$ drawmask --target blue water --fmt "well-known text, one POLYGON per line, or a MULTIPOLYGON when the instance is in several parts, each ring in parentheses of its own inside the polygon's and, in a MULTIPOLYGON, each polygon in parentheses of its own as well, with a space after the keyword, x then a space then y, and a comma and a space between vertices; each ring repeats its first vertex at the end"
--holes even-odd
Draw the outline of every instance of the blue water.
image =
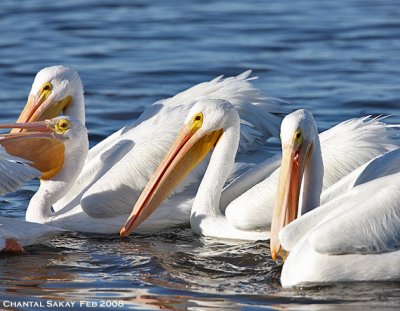
MULTIPOLYGON (((290 100, 294 108, 305 107, 313 111, 321 131, 348 118, 366 115, 393 114, 392 122, 399 122, 400 94, 400 6, 397 0, 276 1, 238 0, 224 1, 126 1, 122 0, 28 1, 2 0, 0 4, 0 117, 3 122, 16 119, 26 100, 34 75, 43 67, 62 63, 77 70, 85 85, 87 120, 92 145, 139 116, 146 106, 159 99, 171 96, 188 87, 219 75, 236 75, 249 68, 260 78, 253 83, 269 95, 290 100)), ((189 229, 167 231, 162 234, 123 241, 117 237, 75 234, 64 235, 43 246, 30 247, 24 256, 0 255, 0 300, 66 301, 121 302, 125 308, 194 310, 227 309, 234 310, 287 309, 299 310, 364 309, 368 307, 394 309, 400 306, 400 287, 398 283, 339 284, 308 289, 284 290, 279 285, 280 263, 271 262, 267 243, 224 244, 216 240, 194 237, 189 229)), ((37 188, 37 182, 31 182, 19 191, 0 200, 0 215, 22 217, 30 198, 37 188)), ((122 310, 117 304, 106 310, 122 310)))

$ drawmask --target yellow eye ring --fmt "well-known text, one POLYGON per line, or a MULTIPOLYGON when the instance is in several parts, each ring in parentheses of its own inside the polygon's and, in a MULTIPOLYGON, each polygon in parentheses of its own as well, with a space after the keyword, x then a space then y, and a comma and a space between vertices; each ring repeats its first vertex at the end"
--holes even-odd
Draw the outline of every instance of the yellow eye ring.
POLYGON ((303 135, 301 129, 299 129, 295 131, 293 138, 296 143, 297 144, 301 144, 301 143, 303 140, 303 135))
POLYGON ((63 129, 69 128, 69 124, 67 122, 63 121, 62 120, 59 124, 60 129, 61 128, 65 128, 63 129))
POLYGON ((40 93, 39 95, 40 101, 43 101, 47 99, 48 98, 52 91, 52 84, 49 82, 45 82, 40 89, 40 93))
POLYGON ((202 126, 203 122, 203 114, 201 113, 197 113, 192 119, 190 126, 190 129, 193 130, 197 130, 202 126))
POLYGON ((52 84, 49 82, 47 82, 43 84, 41 88, 42 93, 47 92, 51 92, 52 90, 52 84))
POLYGON ((57 123, 55 127, 55 132, 59 134, 63 134, 69 129, 71 124, 69 120, 67 119, 60 119, 57 123))

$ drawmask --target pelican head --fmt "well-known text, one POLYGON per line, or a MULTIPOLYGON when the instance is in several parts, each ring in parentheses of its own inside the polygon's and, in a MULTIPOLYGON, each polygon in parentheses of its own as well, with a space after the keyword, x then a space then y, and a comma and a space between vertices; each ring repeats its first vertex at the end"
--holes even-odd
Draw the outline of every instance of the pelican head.
POLYGON ((276 259, 280 250, 280 244, 278 236, 280 230, 296 218, 299 212, 298 203, 305 168, 309 165, 310 155, 315 144, 319 142, 316 124, 312 115, 309 111, 302 109, 294 112, 286 116, 282 121, 281 128, 282 160, 276 198, 271 227, 271 238, 270 242, 272 258, 276 259))
POLYGON ((58 174, 64 166, 66 156, 65 143, 72 145, 67 149, 71 154, 75 151, 73 146, 77 145, 81 145, 82 139, 87 139, 86 127, 78 121, 70 117, 65 116, 61 116, 49 120, 7 124, 0 124, 0 128, 11 128, 24 129, 29 131, 9 134, 4 134, 0 136, 0 145, 4 147, 9 154, 16 156, 29 161, 31 166, 35 167, 42 173, 41 178, 43 180, 49 179, 58 174))
MULTIPOLYGON (((77 72, 67 67, 61 66, 47 67, 38 72, 35 78, 26 104, 17 121, 18 122, 30 122, 41 121, 53 118, 63 114, 72 116, 82 123, 85 123, 83 91, 82 83, 77 72)), ((22 131, 23 130, 14 128, 12 132, 22 131)))
POLYGON ((182 129, 176 140, 171 147, 141 194, 133 209, 131 214, 120 232, 121 236, 126 236, 148 217, 168 196, 176 187, 206 156, 213 147, 217 145, 221 137, 230 127, 234 126, 238 129, 240 125, 239 117, 237 112, 229 102, 222 100, 209 100, 202 100, 193 105, 187 116, 182 129))

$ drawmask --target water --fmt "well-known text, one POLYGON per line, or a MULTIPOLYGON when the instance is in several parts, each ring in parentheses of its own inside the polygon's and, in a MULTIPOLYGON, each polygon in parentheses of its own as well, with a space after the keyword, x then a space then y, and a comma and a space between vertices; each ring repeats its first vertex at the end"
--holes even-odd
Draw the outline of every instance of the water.
MULTIPOLYGON (((133 120, 153 101, 170 96, 192 85, 222 74, 235 75, 251 67, 260 78, 255 84, 270 95, 293 101, 293 108, 305 107, 313 111, 321 131, 348 118, 366 115, 393 114, 392 122, 399 122, 400 94, 400 68, 399 64, 400 34, 399 6, 396 0, 346 0, 329 1, 307 0, 291 2, 249 1, 125 1, 121 0, 47 1, 13 1, 3 0, 0 5, 0 97, 2 122, 15 120, 24 104, 35 73, 43 67, 56 64, 71 66, 79 72, 85 86, 88 128, 92 145, 133 120)), ((399 283, 340 284, 293 290, 283 290, 279 284, 281 264, 270 261, 268 243, 227 244, 211 239, 194 237, 189 229, 165 231, 159 235, 122 240, 117 237, 76 234, 68 234, 54 239, 46 245, 29 247, 23 256, 0 255, 0 300, 48 302, 58 301, 104 303, 108 302, 123 303, 125 308, 195 310, 224 309, 243 310, 277 309, 301 310, 318 309, 397 309, 400 305, 399 283)), ((23 217, 27 205, 37 186, 37 182, 32 182, 16 193, 5 196, 1 201, 1 215, 23 217)), ((104 305, 109 310, 122 310, 118 304, 104 305)))

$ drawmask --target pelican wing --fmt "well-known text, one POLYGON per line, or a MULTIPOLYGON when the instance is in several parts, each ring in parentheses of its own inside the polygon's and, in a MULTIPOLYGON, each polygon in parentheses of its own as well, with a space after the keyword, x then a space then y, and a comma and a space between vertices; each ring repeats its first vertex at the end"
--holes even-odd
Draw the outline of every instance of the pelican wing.
POLYGON ((42 174, 39 171, 29 165, 30 162, 18 157, 14 156, 8 154, 2 146, 0 146, 0 194, 2 195, 9 192, 16 191, 20 187, 26 182, 32 179, 37 178, 42 174))
MULTIPOLYGON (((63 210, 67 210, 79 204, 89 216, 97 218, 106 218, 129 213, 138 197, 159 164, 178 132, 182 114, 182 109, 188 109, 183 106, 165 108, 166 113, 157 115, 141 122, 138 126, 126 131, 123 135, 121 130, 118 139, 109 139, 115 144, 102 152, 99 152, 86 161, 84 168, 71 192, 53 207, 58 210, 63 207, 63 210)), ((199 181, 201 174, 197 173, 198 169, 190 175, 176 192, 183 190, 186 186, 199 181)))
MULTIPOLYGON (((239 152, 245 152, 254 150, 265 144, 266 139, 270 137, 279 137, 279 130, 283 115, 289 112, 288 102, 281 99, 265 96, 249 82, 259 77, 250 77, 252 71, 248 70, 237 76, 233 77, 224 78, 220 76, 208 82, 204 82, 194 86, 170 98, 159 101, 154 104, 171 107, 196 102, 202 99, 210 98, 215 99, 222 99, 230 102, 236 108, 239 113, 241 121, 241 135, 239 147, 239 152)), ((151 111, 151 113, 145 113, 146 117, 150 116, 155 112, 151 111)))
MULTIPOLYGON (((372 119, 368 117, 353 119, 343 122, 319 134, 324 167, 323 189, 326 189, 321 196, 321 202, 325 203, 355 186, 355 181, 364 168, 362 167, 350 177, 344 177, 363 164, 388 151, 398 148, 399 140, 394 137, 400 132, 392 125, 388 125, 377 119, 372 119), (328 188, 335 184, 336 189, 328 188)), ((268 161, 253 168, 254 174, 249 172, 238 178, 225 189, 227 202, 232 201, 225 211, 228 221, 236 227, 242 229, 247 229, 255 226, 260 227, 268 227, 270 224, 279 174, 279 168, 271 174, 268 168, 273 168, 268 161), (233 201, 232 189, 237 194, 241 188, 243 193, 233 201), (260 182, 258 177, 268 178, 260 182)), ((387 173, 396 164, 385 164, 387 173)))
POLYGON ((58 211, 63 208, 64 212, 80 204, 82 197, 86 192, 90 188, 103 177, 122 159, 131 151, 134 145, 133 141, 127 138, 121 139, 116 138, 115 134, 106 139, 111 144, 103 143, 104 150, 100 151, 94 150, 94 152, 86 159, 84 167, 77 180, 70 191, 63 198, 53 205, 54 210, 58 211))
MULTIPOLYGON (((244 205, 248 207, 249 204, 256 205, 263 201, 263 198, 258 199, 258 195, 268 197, 266 187, 269 188, 269 185, 274 186, 267 180, 271 175, 275 173, 277 169, 280 165, 281 159, 280 155, 276 155, 263 161, 256 166, 255 169, 251 169, 245 172, 236 178, 225 187, 221 193, 220 206, 221 212, 225 212, 226 207, 232 202, 238 206, 233 209, 238 209, 244 205), (252 197, 252 201, 248 199, 252 197)), ((276 191, 276 187, 272 187, 272 191, 276 191)), ((273 196, 273 192, 269 194, 273 196)), ((254 217, 258 217, 258 215, 254 215, 254 217)), ((263 154, 264 158, 265 154, 263 154)))
MULTIPOLYGON (((388 252, 400 249, 400 211, 399 207, 400 197, 400 189, 399 185, 389 186, 377 182, 377 190, 379 186, 383 187, 372 198, 358 202, 359 197, 354 200, 343 203, 346 205, 339 214, 331 217, 323 222, 310 232, 309 239, 315 250, 320 253, 336 255, 354 253, 366 254, 381 253, 388 252)), ((398 176, 397 185, 400 180, 398 176)))
POLYGON ((343 122, 320 134, 321 147, 324 165, 324 180, 323 189, 326 189, 357 168, 374 158, 388 151, 398 148, 400 142, 393 137, 399 132, 391 125, 385 124, 379 118, 361 117, 363 118, 351 119, 343 122))
POLYGON ((354 187, 376 179, 397 173, 400 171, 400 149, 396 149, 376 158, 369 162, 361 172, 354 182, 354 187))
POLYGON ((368 252, 390 250, 395 246, 394 239, 399 239, 400 230, 395 233, 396 225, 399 229, 400 216, 398 206, 400 195, 398 184, 400 180, 400 175, 397 173, 365 183, 302 216, 281 230, 279 236, 281 243, 286 250, 291 251, 300 240, 307 235, 318 252, 336 254, 350 252, 356 253, 361 251, 368 252))
POLYGON ((378 178, 400 172, 400 149, 395 149, 373 159, 355 170, 321 193, 321 204, 328 202, 357 186, 378 178))
MULTIPOLYGON (((380 281, 399 280, 400 276, 399 262, 400 258, 400 213, 399 204, 400 200, 399 173, 375 180, 354 188, 351 192, 355 192, 357 188, 361 188, 353 198, 348 198, 331 211, 324 219, 297 242, 291 250, 282 270, 281 281, 283 287, 287 287, 307 283, 327 283, 349 281, 380 281)), ((302 220, 307 214, 297 220, 302 220)))
MULTIPOLYGON (((239 111, 242 123, 241 131, 242 151, 254 150, 265 144, 267 138, 273 135, 277 135, 282 115, 286 110, 281 100, 264 97, 249 81, 254 78, 249 78, 250 70, 236 77, 225 78, 219 77, 209 82, 199 84, 171 98, 156 102, 141 115, 135 123, 122 129, 91 149, 83 170, 74 186, 68 195, 54 205, 56 212, 64 207, 80 204, 83 210, 92 217, 108 217, 128 213, 178 133, 190 109, 197 100, 208 98, 219 98, 230 101, 239 111), (118 145, 120 141, 131 141, 132 148, 121 153, 117 156, 104 157, 103 154, 118 145), (107 158, 107 163, 100 158, 107 158), (98 161, 94 166, 93 161, 98 161)), ((200 182, 201 176, 200 170, 204 170, 205 164, 195 170, 175 192, 181 191, 191 184, 200 182)))

